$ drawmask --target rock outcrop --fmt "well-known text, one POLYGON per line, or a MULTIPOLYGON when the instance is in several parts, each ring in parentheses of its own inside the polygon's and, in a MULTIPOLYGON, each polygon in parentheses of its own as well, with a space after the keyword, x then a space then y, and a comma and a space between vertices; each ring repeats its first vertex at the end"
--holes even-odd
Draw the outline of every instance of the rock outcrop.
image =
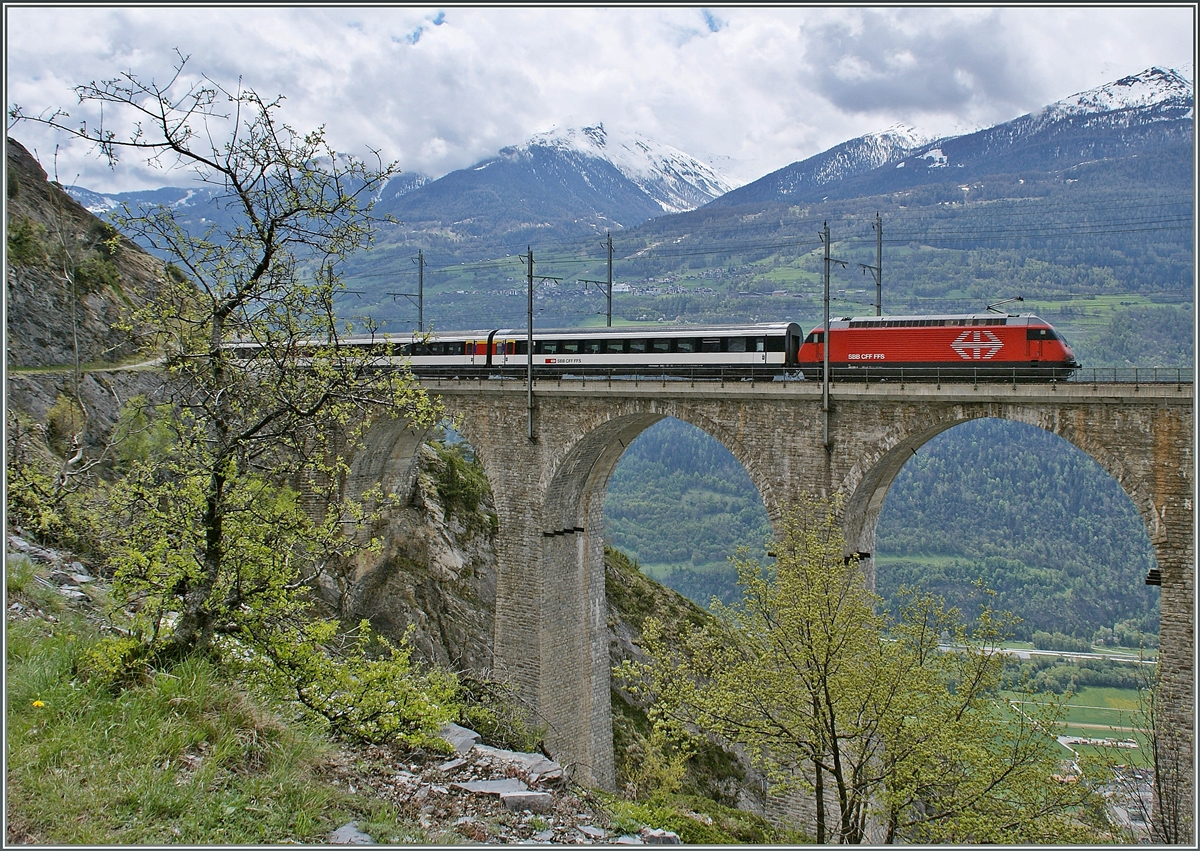
POLYGON ((496 596, 496 552, 490 495, 474 507, 455 504, 439 493, 439 484, 447 474, 447 461, 428 443, 418 450, 418 473, 411 497, 404 506, 387 510, 374 531, 383 542, 380 551, 360 556, 348 597, 340 603, 341 616, 349 621, 367 617, 376 631, 397 641, 411 628, 409 639, 421 657, 430 662, 480 674, 491 672, 496 596))
POLYGON ((128 359, 136 355, 140 341, 138 333, 122 330, 130 308, 142 304, 147 294, 164 273, 164 265, 80 205, 47 177, 43 168, 18 141, 6 139, 8 263, 6 267, 7 301, 7 355, 9 368, 76 364, 111 363, 128 359))

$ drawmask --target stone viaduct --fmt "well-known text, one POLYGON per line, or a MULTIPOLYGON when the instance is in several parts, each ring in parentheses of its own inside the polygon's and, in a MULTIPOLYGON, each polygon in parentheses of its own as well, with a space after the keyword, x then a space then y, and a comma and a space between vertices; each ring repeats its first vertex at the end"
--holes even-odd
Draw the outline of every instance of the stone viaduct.
MULTIPOLYGON (((774 522, 788 502, 801 493, 844 496, 843 529, 851 551, 873 553, 876 521, 889 486, 904 463, 923 443, 952 426, 979 417, 1003 418, 1037 426, 1066 439, 1092 457, 1120 483, 1145 521, 1161 573, 1161 656, 1169 731, 1188 785, 1193 774, 1194 684, 1194 398, 1191 384, 833 384, 827 448, 823 437, 820 383, 602 380, 538 380, 534 386, 534 441, 528 438, 526 384, 517 380, 426 380, 425 385, 460 421, 459 430, 474 447, 492 485, 499 522, 499 568, 494 649, 498 669, 506 671, 551 724, 548 745, 557 758, 573 764, 581 781, 607 789, 614 785, 603 559, 603 502, 607 482, 625 447, 651 424, 672 416, 698 427, 721 441, 746 468, 774 522)), ((394 422, 378 424, 354 463, 353 478, 363 483, 404 482, 421 436, 394 422)))

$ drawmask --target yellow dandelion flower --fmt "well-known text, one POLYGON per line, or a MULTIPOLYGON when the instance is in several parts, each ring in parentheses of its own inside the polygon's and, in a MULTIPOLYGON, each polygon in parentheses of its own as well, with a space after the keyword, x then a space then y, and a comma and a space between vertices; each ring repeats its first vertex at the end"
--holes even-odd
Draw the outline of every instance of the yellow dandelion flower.
POLYGON ((40 700, 32 700, 32 706, 40 708, 45 706, 44 702, 40 700))

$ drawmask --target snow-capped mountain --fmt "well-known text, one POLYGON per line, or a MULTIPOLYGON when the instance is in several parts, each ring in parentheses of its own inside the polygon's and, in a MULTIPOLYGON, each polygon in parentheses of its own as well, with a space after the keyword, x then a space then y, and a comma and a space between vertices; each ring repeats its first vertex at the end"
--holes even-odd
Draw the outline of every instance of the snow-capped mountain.
POLYGON ((101 194, 76 185, 64 188, 75 200, 95 215, 102 215, 126 205, 131 207, 157 205, 176 209, 205 208, 213 204, 217 196, 215 191, 203 185, 194 188, 174 187, 165 187, 157 189, 107 194, 101 194))
POLYGON ((1140 147, 1151 147, 1193 133, 1193 94, 1191 82, 1178 71, 1155 67, 1064 99, 1010 121, 969 134, 935 140, 896 165, 920 171, 935 168, 967 169, 959 176, 970 177, 988 170, 1033 169, 1060 169, 1085 160, 1128 155, 1140 147))
MULTIPOLYGON (((229 204, 223 192, 204 184, 197 184, 191 187, 164 187, 156 189, 103 194, 78 186, 65 187, 67 193, 93 214, 102 217, 127 206, 131 210, 160 206, 174 209, 181 225, 198 234, 214 224, 221 228, 234 225, 236 206, 229 204)), ((429 182, 428 177, 414 173, 403 173, 393 178, 375 193, 373 200, 382 206, 386 202, 393 201, 429 182)))
POLYGON ((872 171, 883 166, 900 161, 929 142, 929 138, 908 125, 897 125, 883 131, 864 135, 840 144, 824 152, 785 167, 741 188, 731 191, 714 202, 714 206, 753 203, 757 201, 779 200, 872 171))
POLYGON ((1076 94, 1047 106, 1034 117, 1044 121, 1059 119, 1063 117, 1110 112, 1133 109, 1149 110, 1150 115, 1162 115, 1164 119, 1192 116, 1193 92, 1190 77, 1180 70, 1153 67, 1138 74, 1125 77, 1115 82, 1076 94))
MULTIPOLYGON (((640 135, 597 125, 556 129, 534 135, 522 144, 501 149, 495 156, 435 180, 407 174, 397 176, 377 195, 377 211, 400 220, 402 239, 422 239, 416 231, 455 243, 478 238, 520 246, 530 239, 560 238, 632 227, 654 218, 699 207, 807 202, 890 193, 923 184, 975 180, 1030 171, 1057 172, 1088 162, 1133 155, 1188 143, 1194 135, 1192 72, 1154 67, 1100 87, 1076 94, 998 126, 931 140, 904 124, 855 138, 740 187, 695 157, 640 135)), ((150 192, 98 195, 76 187, 71 193, 93 211, 102 212, 124 201, 160 203, 184 208, 190 221, 201 226, 224 215, 221 206, 202 188, 166 188, 150 192)))
POLYGON ((681 150, 649 139, 638 134, 612 133, 601 123, 589 127, 557 129, 535 135, 521 147, 504 150, 519 154, 537 147, 605 160, 636 185, 668 213, 682 212, 694 209, 735 188, 738 184, 681 150))
POLYGON ((1189 142, 1193 134, 1193 90, 1189 72, 1153 67, 1142 72, 1069 97, 1002 124, 961 135, 924 140, 912 129, 904 127, 856 138, 723 195, 710 206, 807 201, 883 194, 912 186, 947 180, 963 181, 1023 171, 1059 171, 1086 162, 1152 151, 1164 145, 1189 142))
POLYGON ((598 233, 632 227, 653 217, 696 209, 736 185, 693 156, 634 133, 613 133, 600 124, 585 127, 557 129, 537 134, 521 144, 500 149, 496 156, 446 175, 391 201, 386 190, 379 209, 415 229, 448 228, 457 236, 486 236, 517 241, 530 235, 598 233))

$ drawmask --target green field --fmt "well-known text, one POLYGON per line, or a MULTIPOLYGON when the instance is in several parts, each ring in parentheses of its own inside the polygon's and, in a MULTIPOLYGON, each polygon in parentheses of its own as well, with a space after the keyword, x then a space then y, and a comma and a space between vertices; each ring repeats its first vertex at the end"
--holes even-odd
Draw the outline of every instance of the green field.
MULTIPOLYGON (((1132 689, 1085 687, 1066 701, 1067 710, 1063 735, 1118 741, 1132 738, 1139 743, 1138 749, 1108 748, 1109 755, 1118 754, 1121 761, 1136 765, 1148 765, 1150 760, 1145 737, 1134 729, 1138 708, 1138 693, 1132 689)), ((1071 748, 1080 755, 1095 755, 1104 749, 1081 744, 1071 744, 1071 748)), ((1024 699, 1020 694, 1005 692, 1004 696, 1019 700, 1024 699)))

